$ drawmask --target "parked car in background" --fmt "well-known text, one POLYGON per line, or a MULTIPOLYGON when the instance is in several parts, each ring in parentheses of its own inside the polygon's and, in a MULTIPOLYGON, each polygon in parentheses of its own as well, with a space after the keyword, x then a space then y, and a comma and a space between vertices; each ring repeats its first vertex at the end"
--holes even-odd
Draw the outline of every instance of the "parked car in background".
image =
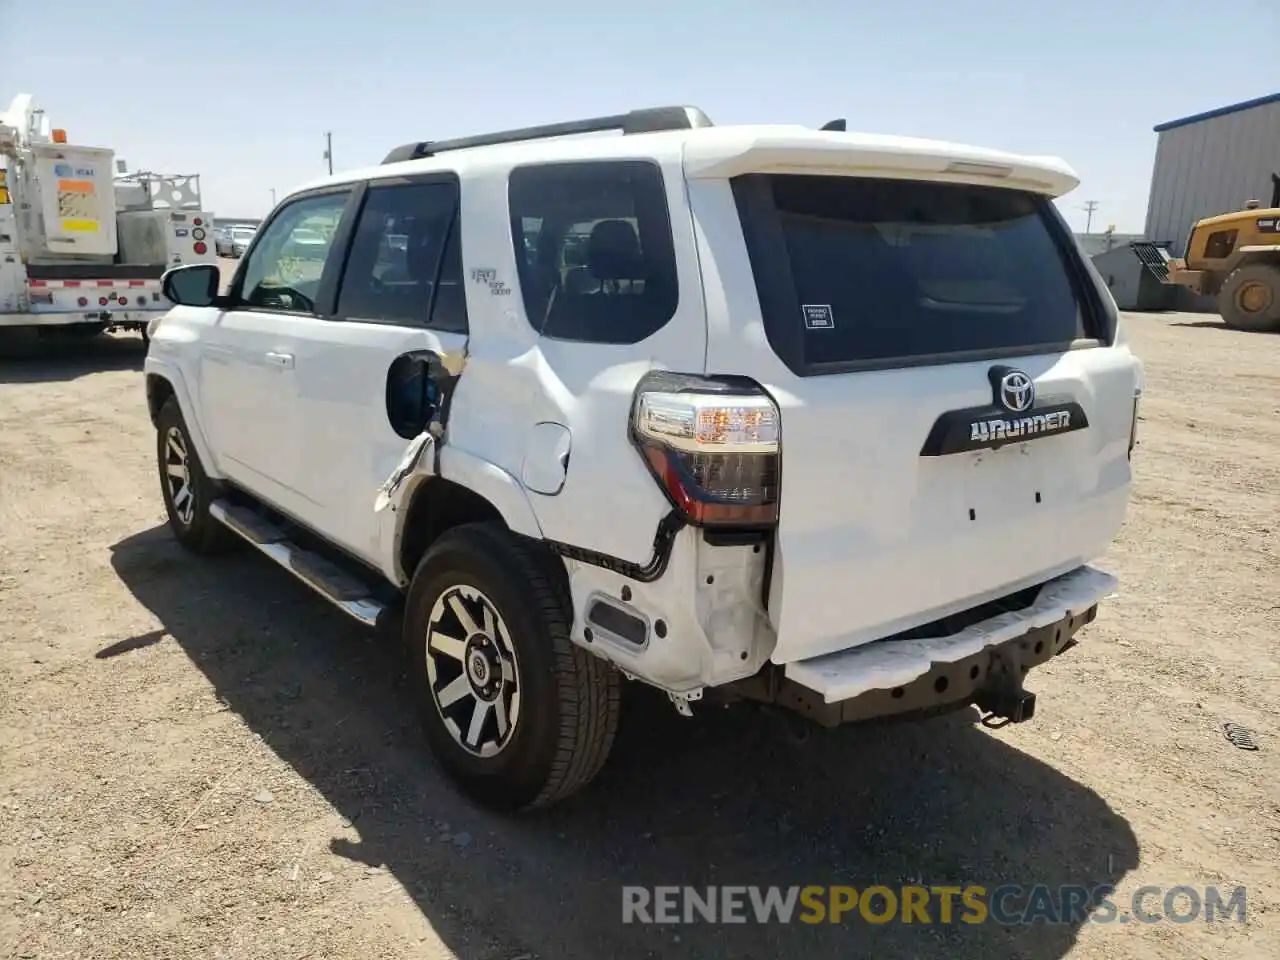
POLYGON ((238 258, 242 256, 256 235, 256 228, 249 226, 232 226, 231 231, 231 256, 238 258))
POLYGON ((215 231, 215 248, 218 256, 238 258, 242 256, 256 234, 256 227, 249 225, 229 224, 217 227, 215 231))
POLYGON ((216 255, 220 257, 231 257, 233 254, 233 243, 231 227, 227 226, 221 226, 214 229, 214 242, 216 255))

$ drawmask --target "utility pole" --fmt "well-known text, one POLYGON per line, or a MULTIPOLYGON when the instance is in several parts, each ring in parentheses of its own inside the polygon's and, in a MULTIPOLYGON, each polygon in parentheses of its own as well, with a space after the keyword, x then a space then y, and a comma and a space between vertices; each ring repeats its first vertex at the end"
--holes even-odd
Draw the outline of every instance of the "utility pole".
POLYGON ((276 188, 270 188, 272 207, 274 208, 277 202, 276 195, 276 188))
POLYGON ((326 132, 326 149, 323 156, 328 163, 328 171, 331 175, 333 172, 332 143, 332 136, 331 132, 326 132))
POLYGON ((1086 235, 1091 234, 1091 227, 1092 217, 1099 204, 1097 200, 1089 200, 1084 203, 1083 208, 1087 213, 1086 235))

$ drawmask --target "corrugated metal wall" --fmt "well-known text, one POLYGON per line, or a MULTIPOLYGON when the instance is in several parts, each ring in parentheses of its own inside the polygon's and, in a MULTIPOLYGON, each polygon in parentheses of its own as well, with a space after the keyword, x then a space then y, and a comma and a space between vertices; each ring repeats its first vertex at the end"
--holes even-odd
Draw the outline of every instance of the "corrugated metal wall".
POLYGON ((1092 262, 1109 289, 1119 309, 1124 310, 1138 310, 1142 307, 1139 297, 1141 276, 1145 268, 1129 246, 1126 244, 1092 258, 1092 262))
POLYGON ((1185 251, 1185 240, 1192 224, 1202 218, 1242 208, 1246 200, 1255 199, 1267 207, 1273 193, 1272 173, 1280 174, 1280 102, 1273 102, 1159 132, 1145 231, 1148 241, 1171 241, 1170 255, 1181 256, 1185 251))

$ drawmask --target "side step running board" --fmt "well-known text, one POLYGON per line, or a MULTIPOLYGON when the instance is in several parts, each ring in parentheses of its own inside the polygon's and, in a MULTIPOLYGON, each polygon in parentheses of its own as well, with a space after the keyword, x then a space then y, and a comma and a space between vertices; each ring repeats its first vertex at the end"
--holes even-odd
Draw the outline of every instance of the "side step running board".
POLYGON ((251 509, 222 499, 210 503, 209 514, 276 562, 352 618, 370 627, 376 626, 387 606, 374 597, 370 588, 319 554, 305 549, 289 540, 286 532, 251 509))

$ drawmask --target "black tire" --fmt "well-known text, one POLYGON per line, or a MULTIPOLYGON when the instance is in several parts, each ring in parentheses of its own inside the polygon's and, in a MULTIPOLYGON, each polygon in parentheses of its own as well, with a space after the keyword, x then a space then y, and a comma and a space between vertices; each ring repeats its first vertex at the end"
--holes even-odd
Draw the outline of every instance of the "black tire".
POLYGON ((1224 280, 1218 299, 1219 310, 1226 324, 1235 329, 1253 332, 1280 332, 1280 265, 1261 263, 1241 265, 1224 280), (1250 299, 1259 305, 1248 310, 1250 299))
MULTIPOLYGON (((435 542, 416 569, 408 594, 404 622, 404 639, 426 739, 441 766, 468 795, 486 806, 507 812, 550 805, 585 786, 599 771, 610 752, 618 726, 620 678, 613 666, 572 643, 567 598, 550 573, 549 558, 538 557, 534 546, 494 523, 471 523, 449 530, 435 542), (458 660, 459 673, 441 675, 453 658, 427 651, 433 611, 438 602, 445 608, 460 589, 472 615, 490 605, 498 628, 490 631, 511 646, 510 661, 492 660, 489 675, 499 687, 485 715, 484 730, 495 735, 496 755, 481 756, 460 741, 470 738, 471 721, 482 704, 474 690, 446 708, 440 706, 437 692, 459 683, 470 684, 467 662, 476 641, 485 648, 484 633, 472 634, 458 660), (510 724, 502 746, 497 703, 514 703, 497 663, 510 666, 519 698, 516 713, 504 706, 500 713, 510 724)), ((436 624, 449 635, 467 632, 461 621, 446 613, 436 624)))
POLYGON ((209 504, 219 496, 219 490, 204 472, 176 399, 171 396, 163 404, 157 418, 157 465, 162 494, 171 530, 181 545, 197 554, 214 554, 224 552, 237 544, 237 536, 209 514, 209 504), (175 436, 179 438, 186 469, 185 485, 189 492, 190 502, 179 494, 175 482, 171 482, 169 467, 178 462, 173 443, 175 436))

